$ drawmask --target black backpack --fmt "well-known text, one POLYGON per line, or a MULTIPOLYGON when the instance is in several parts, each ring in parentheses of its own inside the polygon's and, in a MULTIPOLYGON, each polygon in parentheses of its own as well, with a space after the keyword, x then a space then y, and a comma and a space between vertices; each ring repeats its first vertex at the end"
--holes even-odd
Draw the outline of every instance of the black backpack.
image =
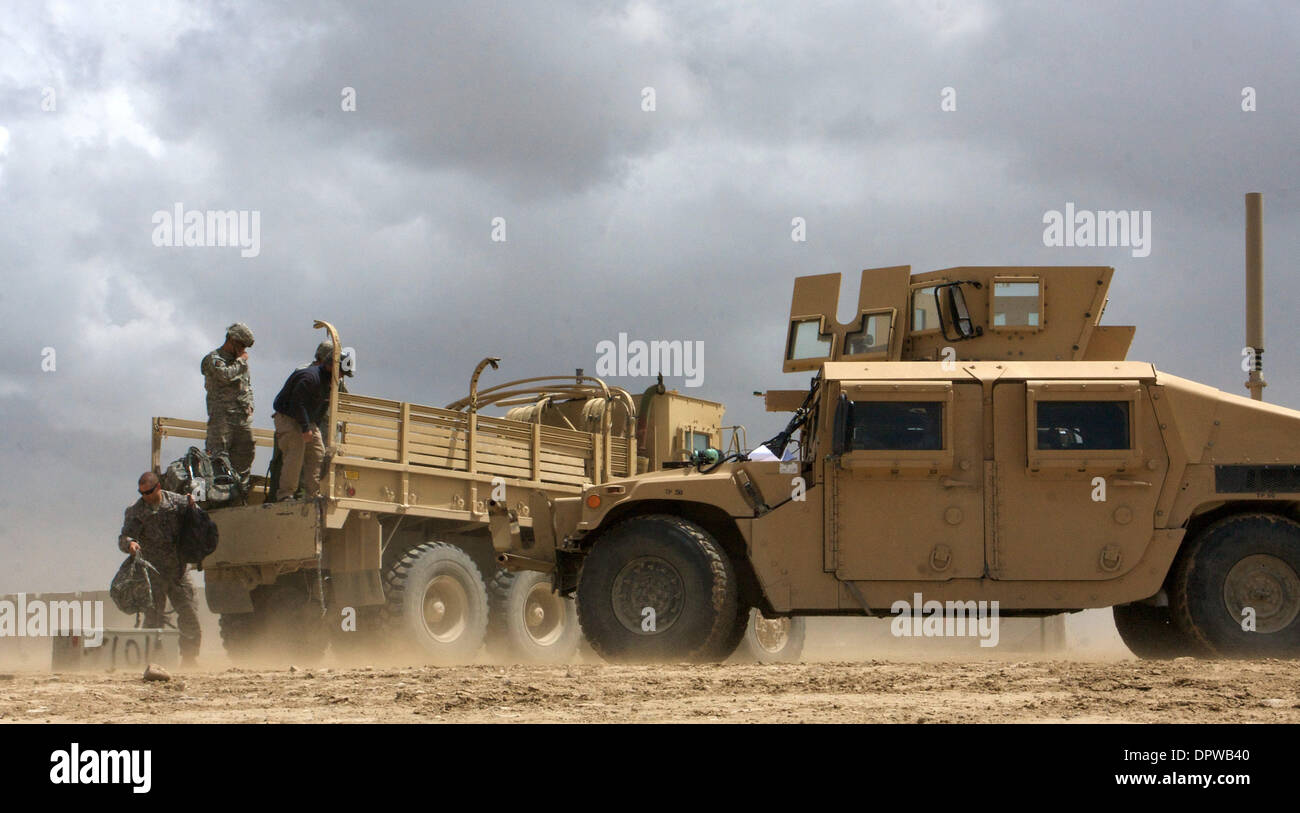
POLYGON ((203 559, 214 552, 219 542, 219 532, 215 523, 206 512, 196 506, 190 506, 185 510, 177 539, 178 558, 182 566, 191 563, 201 572, 203 559))
POLYGON ((226 452, 220 452, 212 457, 196 447, 190 447, 185 456, 172 462, 163 473, 161 480, 162 486, 165 490, 194 496, 195 500, 211 507, 242 503, 246 499, 243 484, 235 472, 226 452))

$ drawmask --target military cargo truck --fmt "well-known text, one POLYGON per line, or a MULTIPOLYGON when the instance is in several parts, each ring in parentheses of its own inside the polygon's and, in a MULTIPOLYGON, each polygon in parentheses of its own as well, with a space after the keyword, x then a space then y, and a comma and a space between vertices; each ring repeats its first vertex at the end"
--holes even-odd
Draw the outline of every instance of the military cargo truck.
MULTIPOLYGON (((576 595, 581 627, 594 648, 608 660, 722 659, 738 645, 750 607, 776 617, 852 614, 885 615, 920 598, 968 612, 995 600, 1002 616, 1051 614, 1112 606, 1123 639, 1141 656, 1207 654, 1294 657, 1300 645, 1300 412, 1226 393, 1126 358, 1135 328, 1100 324, 1113 271, 1110 267, 959 267, 915 274, 906 266, 864 270, 854 319, 847 325, 837 321, 838 273, 796 279, 782 370, 815 372, 808 390, 766 392, 768 409, 795 413, 787 427, 766 445, 779 456, 797 438, 793 459, 758 461, 741 454, 696 456, 691 464, 585 486, 580 494, 530 497, 531 538, 493 534, 498 556, 548 572, 560 593, 576 595)), ((1253 326, 1254 348, 1262 346, 1262 327, 1253 326)))
MULTIPOLYGON (((723 446, 723 426, 723 405, 664 389, 661 381, 636 400, 626 391, 585 375, 531 378, 479 389, 479 377, 501 360, 489 357, 474 370, 468 396, 442 409, 331 390, 328 419, 321 421, 328 451, 319 501, 268 502, 265 482, 257 478, 247 505, 211 509, 222 541, 205 563, 207 604, 219 617, 223 643, 231 657, 268 656, 310 661, 331 645, 344 652, 394 652, 435 662, 459 662, 471 659, 487 639, 502 657, 546 662, 567 660, 581 640, 572 601, 556 594, 543 574, 498 566, 490 543, 491 506, 512 506, 515 533, 532 533, 525 497, 535 490, 557 497, 580 493, 581 487, 658 468, 663 460, 687 460, 695 449, 723 446), (487 408, 506 408, 505 418, 482 414, 487 408)), ((154 417, 152 467, 159 472, 166 438, 205 438, 204 422, 154 417)), ((273 432, 254 430, 257 445, 272 446, 273 432)), ((341 346, 333 326, 318 321, 337 349, 341 346)), ((773 657, 795 655, 786 643, 773 657)))

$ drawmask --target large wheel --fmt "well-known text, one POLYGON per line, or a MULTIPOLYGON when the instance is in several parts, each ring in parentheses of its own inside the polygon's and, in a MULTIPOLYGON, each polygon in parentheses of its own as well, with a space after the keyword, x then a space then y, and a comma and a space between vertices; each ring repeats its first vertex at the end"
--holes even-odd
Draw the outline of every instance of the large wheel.
POLYGON ((498 656, 523 662, 544 663, 562 663, 571 660, 576 654, 581 637, 574 601, 553 591, 550 575, 534 571, 511 572, 503 569, 497 572, 489 587, 490 616, 489 637, 492 648, 498 656))
POLYGON ((735 654, 746 634, 750 616, 750 608, 745 604, 738 602, 735 616, 728 626, 716 640, 715 644, 701 655, 704 660, 721 662, 726 660, 735 654))
POLYGON ((1227 517, 1207 527, 1193 540, 1176 567, 1170 591, 1171 609, 1175 623, 1219 655, 1237 657, 1300 657, 1300 524, 1277 515, 1254 513, 1227 517))
POLYGON ((704 529, 694 523, 668 515, 647 515, 626 520, 599 538, 583 564, 577 591, 578 614, 583 632, 595 651, 604 659, 617 662, 664 660, 718 660, 734 634, 738 614, 738 590, 733 567, 724 551, 704 529))
POLYGON ((391 565, 385 574, 385 586, 388 600, 384 610, 386 633, 398 655, 416 654, 423 660, 438 664, 466 663, 472 660, 484 643, 489 614, 485 585, 479 570, 469 555, 459 548, 440 542, 431 542, 417 545, 391 565))
POLYGON ((784 663, 797 662, 802 655, 806 634, 806 619, 802 617, 783 617, 767 618, 755 607, 746 619, 743 642, 737 655, 741 659, 763 663, 784 663))
MULTIPOLYGON (((311 664, 320 660, 329 645, 329 634, 325 613, 318 598, 310 594, 299 585, 277 584, 266 589, 255 615, 260 616, 268 657, 303 664, 311 664)), ((255 608, 259 598, 255 596, 255 608)))
POLYGON ((1211 653, 1205 645, 1179 628, 1173 621, 1170 608, 1138 603, 1112 606, 1114 622, 1121 639, 1134 655, 1144 659, 1167 659, 1185 656, 1203 656, 1211 653))
POLYGON ((328 632, 319 602, 312 597, 301 578, 256 588, 251 595, 254 610, 249 613, 219 615, 219 627, 223 645, 229 658, 235 663, 244 664, 314 663, 320 659, 329 643, 328 632))
POLYGON ((256 653, 255 637, 256 628, 254 612, 238 614, 221 613, 218 620, 221 640, 228 659, 237 664, 245 664, 251 661, 256 653))

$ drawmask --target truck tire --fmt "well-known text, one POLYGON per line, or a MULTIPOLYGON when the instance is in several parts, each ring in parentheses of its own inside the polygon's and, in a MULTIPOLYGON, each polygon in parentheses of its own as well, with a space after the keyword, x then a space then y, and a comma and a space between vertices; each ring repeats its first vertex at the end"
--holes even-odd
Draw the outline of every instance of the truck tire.
POLYGON ((735 616, 730 624, 720 629, 715 638, 715 643, 707 645, 700 658, 707 661, 722 662, 727 660, 736 653, 745 635, 749 620, 750 608, 738 602, 735 616))
POLYGON ((267 659, 299 665, 312 665, 321 659, 329 645, 329 633, 324 612, 318 598, 314 598, 299 585, 289 584, 276 584, 261 589, 262 594, 254 596, 255 612, 262 639, 259 643, 267 659))
POLYGON ((220 637, 228 659, 239 666, 249 663, 256 655, 255 638, 256 630, 254 613, 221 613, 218 620, 220 637))
POLYGON ((554 593, 549 575, 535 571, 512 572, 502 569, 497 572, 489 586, 489 643, 496 656, 525 663, 562 663, 570 661, 576 654, 581 636, 574 601, 554 593))
POLYGON ((386 632, 395 655, 417 654, 422 661, 441 665, 470 662, 478 652, 485 641, 489 613, 485 585, 479 570, 469 555, 459 548, 440 542, 427 542, 416 546, 395 561, 385 573, 385 589, 388 599, 384 609, 386 632))
POLYGON ((328 633, 318 604, 303 590, 292 584, 275 584, 257 588, 251 595, 255 610, 249 613, 221 614, 218 623, 223 646, 229 659, 236 664, 247 665, 287 663, 309 665, 318 661, 328 646, 328 633))
POLYGON ((1204 656, 1211 653, 1201 642, 1186 633, 1174 623, 1169 607, 1159 607, 1147 604, 1131 603, 1112 607, 1114 622, 1120 637, 1133 654, 1142 659, 1169 659, 1185 656, 1204 656))
POLYGON ((802 617, 785 617, 767 618, 755 607, 746 619, 743 642, 737 654, 739 660, 762 663, 792 663, 798 661, 803 651, 806 634, 806 619, 802 617))
POLYGON ((581 628, 595 651, 606 661, 625 662, 664 660, 685 661, 719 660, 738 623, 738 587, 732 563, 716 541, 699 525, 670 515, 645 515, 626 520, 599 538, 584 562, 577 589, 577 610, 581 628))
POLYGON ((1197 535, 1176 566, 1170 592, 1171 609, 1175 624, 1219 655, 1230 657, 1300 657, 1300 523, 1273 514, 1252 513, 1231 516, 1213 523, 1197 535), (1249 620, 1253 620, 1254 630, 1246 628, 1249 620))

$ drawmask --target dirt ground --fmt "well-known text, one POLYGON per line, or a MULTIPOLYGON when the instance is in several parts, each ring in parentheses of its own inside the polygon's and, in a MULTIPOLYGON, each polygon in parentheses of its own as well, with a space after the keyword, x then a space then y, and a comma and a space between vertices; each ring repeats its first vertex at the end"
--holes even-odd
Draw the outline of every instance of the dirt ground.
POLYGON ((566 723, 665 722, 1300 722, 1300 661, 1199 661, 1186 658, 1168 662, 1119 661, 958 659, 834 663, 617 666, 589 663, 564 666, 342 667, 247 670, 220 667, 175 675, 171 682, 143 682, 138 672, 64 673, 13 672, 0 674, 0 722, 146 723, 267 722, 560 722, 566 723))

